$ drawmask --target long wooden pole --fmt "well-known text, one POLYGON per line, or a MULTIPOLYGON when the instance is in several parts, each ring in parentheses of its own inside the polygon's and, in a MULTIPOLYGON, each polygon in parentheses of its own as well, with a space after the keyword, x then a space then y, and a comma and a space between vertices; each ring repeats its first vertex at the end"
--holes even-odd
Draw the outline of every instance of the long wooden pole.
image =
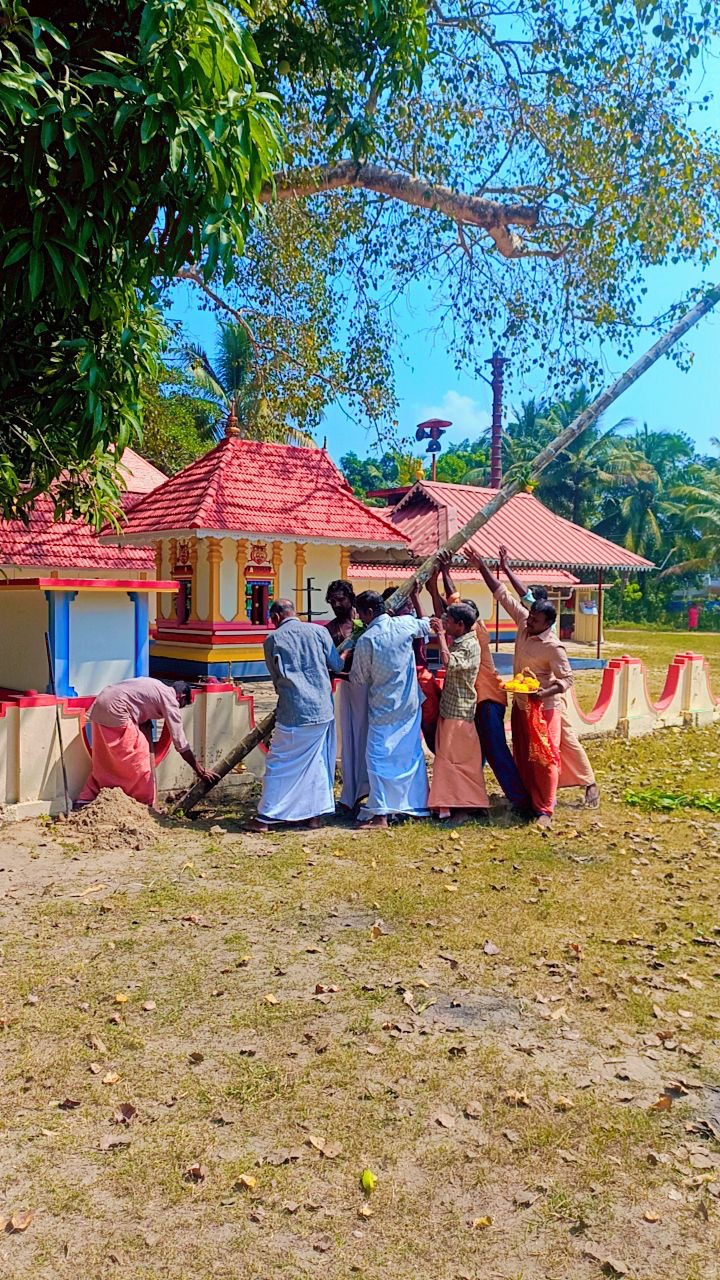
MULTIPOLYGON (((664 354, 669 350, 720 301, 720 284, 717 284, 664 335, 567 427, 544 448, 530 463, 530 479, 538 476, 664 354)), ((517 493, 524 487, 525 481, 516 480, 503 486, 483 508, 442 546, 423 562, 412 577, 401 585, 386 603, 389 611, 396 611, 410 594, 424 585, 432 573, 439 551, 456 552, 505 505, 517 493)))
POLYGON ((217 763, 212 766, 213 772, 216 776, 214 781, 198 780, 183 797, 170 808, 172 813, 189 813, 206 794, 250 752, 261 743, 269 740, 276 722, 276 713, 272 711, 217 763))
MULTIPOLYGON (((669 350, 720 301, 720 283, 710 289, 702 300, 692 308, 659 340, 531 461, 530 477, 536 477, 590 426, 595 420, 663 355, 669 350)), ((404 582, 387 601, 389 611, 396 611, 413 591, 423 586, 431 575, 440 551, 456 552, 508 502, 524 486, 525 480, 511 482, 499 489, 493 498, 454 535, 423 562, 414 575, 404 582)), ((275 724, 275 713, 271 713, 213 768, 219 781, 256 746, 269 740, 275 724)), ((198 781, 174 807, 173 812, 188 813, 215 784, 198 781)))

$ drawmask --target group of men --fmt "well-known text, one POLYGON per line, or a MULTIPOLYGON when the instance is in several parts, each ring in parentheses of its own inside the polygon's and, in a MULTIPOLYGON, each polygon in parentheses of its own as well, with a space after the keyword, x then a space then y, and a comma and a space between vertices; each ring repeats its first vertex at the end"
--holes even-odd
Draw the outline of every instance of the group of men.
POLYGON ((470 557, 495 597, 518 626, 513 671, 531 670, 539 682, 539 692, 516 695, 512 713, 513 752, 509 749, 505 731, 506 690, 494 666, 488 635, 473 601, 459 599, 446 561, 441 559, 428 584, 434 615, 426 618, 416 594, 391 616, 385 601, 393 591, 354 593, 351 583, 340 579, 330 584, 326 598, 335 616, 325 627, 301 622, 290 599, 275 601, 270 613, 273 629, 265 643, 265 662, 278 695, 277 724, 271 741, 264 784, 254 828, 264 831, 279 825, 301 823, 318 827, 324 815, 335 813, 336 717, 331 685, 337 680, 338 717, 341 731, 342 809, 353 814, 360 830, 383 829, 394 816, 426 817, 432 811, 441 821, 488 813, 489 801, 482 768, 488 763, 514 811, 549 826, 560 786, 583 786, 587 804, 598 803, 598 791, 590 763, 569 722, 565 698, 573 679, 567 654, 555 631, 556 611, 548 599, 528 593, 509 568, 507 550, 501 547, 500 564, 519 599, 504 588, 481 560, 470 557), (425 645, 434 633, 439 647, 442 673, 430 672, 425 645), (429 782, 423 740, 435 757, 429 782), (442 574, 445 596, 438 587, 442 574))
MULTIPOLYGON (((434 614, 426 618, 416 592, 391 616, 386 601, 393 591, 355 593, 348 580, 333 581, 326 593, 334 618, 325 626, 301 621, 290 599, 275 600, 270 611, 272 630, 263 645, 267 667, 278 696, 276 723, 269 748, 261 799, 253 827, 261 832, 285 824, 320 825, 323 817, 336 811, 334 788, 336 763, 336 700, 341 733, 342 809, 354 817, 360 830, 384 829, 392 817, 435 815, 441 821, 487 814, 489 803, 483 767, 489 765, 514 812, 548 826, 560 786, 584 786, 586 803, 596 805, 599 795, 591 766, 567 716, 566 695, 573 679, 569 660, 555 630, 556 611, 545 595, 528 593, 509 567, 507 549, 500 548, 500 565, 518 596, 503 587, 482 560, 465 551, 500 605, 517 624, 513 671, 531 671, 539 683, 538 693, 517 693, 512 708, 512 753, 505 732, 507 693, 494 665, 488 634, 471 599, 461 599, 452 580, 448 558, 441 557, 428 583, 434 614), (439 647, 441 671, 431 671, 426 647, 433 634, 439 647), (429 781, 424 745, 435 759, 429 781)), ((91 707, 92 773, 76 804, 88 804, 103 787, 118 786, 142 803, 153 804, 155 796, 152 720, 164 719, 176 748, 200 778, 212 782, 217 777, 197 762, 184 734, 180 709, 190 698, 190 687, 141 677, 106 688, 91 707)))

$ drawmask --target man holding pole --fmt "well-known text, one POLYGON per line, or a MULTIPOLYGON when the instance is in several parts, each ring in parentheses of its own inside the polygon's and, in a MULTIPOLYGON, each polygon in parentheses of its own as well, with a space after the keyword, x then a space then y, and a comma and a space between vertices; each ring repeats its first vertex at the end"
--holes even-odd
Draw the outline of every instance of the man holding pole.
POLYGON ((321 815, 335 812, 334 783, 336 752, 336 735, 330 674, 338 675, 344 666, 327 628, 300 621, 293 603, 287 599, 279 599, 271 606, 270 619, 275 630, 264 641, 265 660, 278 697, 277 720, 270 744, 262 794, 253 829, 264 832, 281 823, 305 822, 311 827, 319 827, 321 815))
POLYGON ((389 617, 383 597, 375 591, 364 591, 355 599, 358 615, 366 629, 356 642, 350 681, 353 686, 367 686, 369 714, 367 749, 369 796, 359 815, 360 829, 387 828, 389 814, 428 816, 428 780, 421 739, 421 704, 412 642, 418 638, 428 639, 431 631, 429 619, 410 616, 389 617))
MULTIPOLYGON (((563 695, 561 702, 560 773, 558 788, 583 787, 585 792, 585 804, 589 807, 597 807, 599 800, 599 791, 593 770, 588 757, 578 738, 569 716, 567 705, 567 695, 563 695)), ((538 590, 536 594, 526 589, 508 565, 508 548, 502 545, 499 549, 499 564, 521 601, 532 610, 533 606, 543 598, 538 590)), ((547 600, 547 592, 543 597, 547 600)))

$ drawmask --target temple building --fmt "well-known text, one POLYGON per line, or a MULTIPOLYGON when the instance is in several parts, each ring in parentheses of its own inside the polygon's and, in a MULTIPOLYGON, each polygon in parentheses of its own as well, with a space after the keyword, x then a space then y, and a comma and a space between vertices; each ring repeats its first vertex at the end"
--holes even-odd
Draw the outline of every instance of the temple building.
MULTIPOLYGON (((173 603, 160 600, 149 666, 153 675, 183 678, 266 677, 262 643, 268 631, 270 605, 275 598, 290 597, 302 617, 321 620, 329 618, 324 596, 330 580, 347 577, 352 555, 365 559, 395 553, 407 558, 411 550, 408 538, 379 511, 359 501, 324 449, 268 444, 242 439, 232 411, 221 443, 132 506, 119 538, 123 547, 154 548, 156 579, 174 579, 180 586, 173 603)), ((107 532, 102 541, 117 541, 117 535, 107 532)))

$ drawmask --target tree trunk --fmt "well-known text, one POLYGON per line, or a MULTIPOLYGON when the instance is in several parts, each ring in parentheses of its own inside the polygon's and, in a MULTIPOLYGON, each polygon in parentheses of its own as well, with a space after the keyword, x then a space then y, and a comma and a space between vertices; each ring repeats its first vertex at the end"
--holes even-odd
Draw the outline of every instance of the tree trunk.
MULTIPOLYGON (((709 290, 701 301, 682 316, 680 320, 623 374, 537 455, 530 464, 530 473, 533 478, 537 477, 624 393, 635 382, 662 356, 669 350, 720 301, 720 283, 709 290)), ((523 482, 515 481, 502 487, 484 507, 437 551, 456 552, 505 505, 523 486, 523 482)), ((438 552, 434 552, 421 565, 412 577, 400 586, 387 603, 390 610, 398 609, 411 593, 426 583, 436 563, 438 552)))
POLYGON ((216 764, 211 767, 218 776, 215 782, 208 782, 198 779, 184 796, 172 806, 170 812, 188 814, 207 793, 257 746, 269 740, 276 723, 276 712, 271 712, 216 764))
POLYGON ((556 259, 562 257, 564 250, 541 250, 525 244, 519 236, 510 230, 511 225, 532 229, 538 224, 539 210, 537 206, 501 203, 436 185, 405 173, 372 164, 343 160, 334 165, 308 169, 298 169, 276 174, 272 183, 266 184, 259 197, 263 203, 271 203, 277 200, 302 199, 315 194, 345 188, 357 188, 371 191, 408 204, 444 214, 458 224, 473 225, 484 229, 494 241, 500 254, 509 259, 534 256, 556 259))

